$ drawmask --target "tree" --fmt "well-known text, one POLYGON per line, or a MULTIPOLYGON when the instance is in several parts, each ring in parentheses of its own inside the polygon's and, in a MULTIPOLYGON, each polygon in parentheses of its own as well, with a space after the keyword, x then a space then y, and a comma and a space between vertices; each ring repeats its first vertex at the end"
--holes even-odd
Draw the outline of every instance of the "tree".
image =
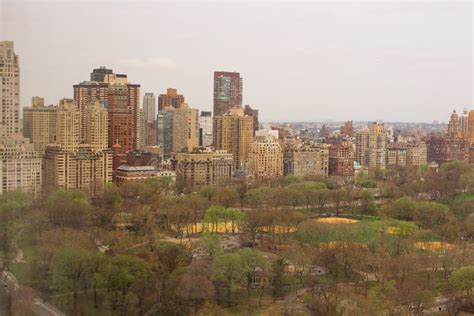
POLYGON ((3 255, 4 266, 8 266, 9 262, 13 259, 14 253, 14 243, 13 243, 15 231, 14 226, 15 221, 22 215, 28 206, 30 206, 31 202, 30 198, 25 194, 20 192, 7 192, 0 196, 0 251, 3 255))
POLYGON ((64 291, 64 290, 72 292, 73 302, 73 314, 77 315, 77 297, 81 279, 85 278, 87 273, 87 264, 86 262, 88 254, 84 250, 69 248, 65 248, 56 255, 53 261, 53 282, 54 286, 57 290, 64 291))
POLYGON ((109 259, 106 264, 101 266, 100 273, 108 293, 108 298, 112 309, 116 314, 127 315, 131 313, 130 308, 137 306, 143 301, 143 297, 147 293, 141 290, 148 286, 151 273, 151 269, 147 262, 135 256, 118 255, 109 259))
POLYGON ((250 306, 251 288, 252 278, 257 270, 264 272, 267 267, 267 261, 261 252, 255 249, 247 248, 243 248, 236 252, 239 256, 242 263, 242 272, 244 276, 244 280, 246 284, 249 303, 250 306))
POLYGON ((238 202, 240 198, 239 194, 236 190, 232 188, 218 187, 216 190, 215 198, 218 205, 220 205, 226 208, 228 208, 234 205, 238 202))
POLYGON ((272 296, 274 301, 284 296, 285 292, 285 263, 283 258, 278 258, 272 265, 271 271, 272 275, 271 281, 272 291, 272 296))
POLYGON ((232 288, 235 282, 241 278, 243 271, 242 263, 241 259, 239 255, 235 253, 229 253, 227 254, 222 254, 216 257, 212 265, 212 278, 215 280, 223 281, 225 286, 226 292, 226 297, 227 305, 231 307, 232 299, 232 288))
POLYGON ((239 226, 242 221, 242 220, 244 217, 244 213, 238 209, 234 208, 227 208, 225 211, 226 217, 231 223, 231 230, 234 235, 235 231, 235 228, 239 226))
POLYGON ((431 229, 436 226, 441 225, 449 221, 448 214, 448 207, 442 204, 434 202, 418 202, 415 209, 414 216, 414 221, 421 227, 427 229, 431 229))
POLYGON ((212 227, 211 232, 217 232, 219 224, 222 220, 224 218, 224 214, 226 210, 224 207, 220 206, 212 206, 207 209, 205 213, 203 222, 207 224, 212 224, 212 227))
POLYGON ((474 265, 462 267, 460 269, 453 272, 451 277, 450 282, 454 289, 460 292, 464 292, 466 296, 470 296, 474 293, 472 291, 474 287, 474 265))
POLYGON ((199 275, 192 275, 187 273, 180 277, 178 283, 176 290, 176 295, 183 300, 189 302, 193 307, 195 315, 198 315, 199 308, 207 301, 212 300, 215 294, 215 289, 213 284, 210 280, 203 276, 199 275))
POLYGON ((59 190, 49 196, 47 203, 47 208, 51 222, 62 227, 81 228, 87 226, 91 218, 91 206, 85 193, 81 191, 73 190, 69 191, 59 190))
POLYGON ((409 221, 413 220, 414 212, 415 214, 417 204, 414 200, 408 197, 403 197, 398 199, 386 205, 382 209, 382 213, 389 217, 400 220, 405 220, 409 221))
POLYGON ((220 243, 219 237, 217 234, 204 232, 201 236, 198 243, 199 247, 201 247, 206 253, 208 255, 213 259, 216 256, 222 253, 222 247, 220 243))

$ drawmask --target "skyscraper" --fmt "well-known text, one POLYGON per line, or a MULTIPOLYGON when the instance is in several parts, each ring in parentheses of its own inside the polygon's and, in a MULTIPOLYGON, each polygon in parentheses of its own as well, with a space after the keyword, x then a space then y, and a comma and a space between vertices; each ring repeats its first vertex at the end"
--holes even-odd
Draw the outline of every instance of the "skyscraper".
MULTIPOLYGON (((114 144, 119 143, 125 152, 136 149, 139 144, 140 109, 139 105, 140 101, 140 85, 129 83, 126 74, 116 74, 110 69, 102 67, 94 70, 91 74, 91 81, 86 81, 74 86, 74 101, 81 113, 81 121, 85 121, 86 109, 88 105, 97 101, 104 104, 104 107, 107 108, 109 125, 108 128, 108 145, 110 149, 114 144)), ((84 138, 86 125, 81 123, 82 130, 81 134, 84 138)))
POLYGON ((44 106, 44 102, 39 103, 35 96, 32 101, 32 107, 23 107, 23 135, 31 140, 36 151, 41 155, 43 155, 47 145, 48 145, 54 142, 54 136, 56 128, 56 120, 58 107, 52 105, 48 106, 44 106))
POLYGON ((177 93, 177 89, 172 88, 168 88, 166 94, 160 94, 158 98, 158 110, 162 110, 166 107, 168 107, 179 108, 181 104, 185 102, 185 99, 183 95, 177 93))
POLYGON ((28 139, 19 134, 20 130, 19 114, 20 94, 20 75, 19 58, 14 49, 14 43, 10 41, 2 41, 0 44, 0 177, 1 181, 0 194, 4 192, 19 190, 29 193, 34 196, 41 190, 41 159, 28 139))
POLYGON ((156 120, 156 99, 153 93, 145 93, 144 97, 143 98, 143 119, 147 122, 151 122, 155 120, 156 120))
POLYGON ((9 137, 20 132, 19 115, 20 117, 19 93, 20 77, 19 56, 14 51, 14 43, 10 41, 0 42, 0 74, 1 78, 0 87, 1 104, 0 121, 0 137, 9 137))
POLYGON ((190 108, 187 103, 182 103, 179 108, 174 110, 173 123, 173 152, 180 152, 184 151, 189 152, 198 146, 198 139, 199 121, 198 116, 199 110, 190 108))
POLYGON ((243 79, 238 72, 233 72, 215 71, 214 74, 214 92, 213 115, 216 116, 224 115, 229 109, 233 107, 242 105, 243 95, 243 79))
POLYGON ((471 146, 474 145, 474 110, 471 110, 468 115, 468 140, 471 146))
POLYGON ((377 172, 385 169, 386 165, 386 151, 387 137, 385 131, 384 125, 380 123, 370 123, 367 129, 360 131, 356 134, 356 146, 355 159, 362 167, 367 168, 369 172, 377 172))
POLYGON ((250 147, 253 142, 253 135, 254 131, 253 124, 253 117, 247 116, 244 115, 244 111, 242 107, 233 107, 226 114, 214 117, 214 145, 217 150, 226 150, 226 151, 233 154, 234 165, 236 170, 243 169, 248 158, 250 147))
POLYGON ((207 111, 201 111, 201 113, 199 119, 199 146, 206 147, 212 145, 213 137, 212 131, 213 127, 212 113, 207 111))
POLYGON ((134 84, 113 83, 109 87, 107 101, 107 110, 109 118, 109 149, 115 144, 120 144, 125 153, 126 152, 137 149, 139 144, 139 135, 140 115, 139 111, 140 89, 140 85, 134 84))
POLYGON ((173 150, 173 125, 174 113, 175 107, 166 107, 158 111, 157 120, 157 145, 163 148, 163 154, 164 158, 170 158, 171 154, 173 150))

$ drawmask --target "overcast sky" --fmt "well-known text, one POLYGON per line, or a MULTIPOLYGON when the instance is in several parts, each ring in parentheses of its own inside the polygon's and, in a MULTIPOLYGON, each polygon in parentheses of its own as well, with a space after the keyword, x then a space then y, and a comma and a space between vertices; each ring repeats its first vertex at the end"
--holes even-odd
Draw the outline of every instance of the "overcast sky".
POLYGON ((275 2, 196 2, 184 3, 152 1, 145 2, 87 1, 22 1, 0 0, 0 40, 15 40, 15 48, 21 63, 21 104, 29 106, 32 95, 44 96, 47 103, 57 103, 60 98, 73 96, 72 85, 88 79, 92 68, 104 65, 119 73, 126 73, 131 81, 142 85, 142 92, 163 93, 167 87, 174 87, 185 96, 190 106, 205 110, 212 109, 213 70, 239 71, 244 79, 244 103, 259 109, 262 121, 367 120, 410 121, 447 121, 453 109, 473 108, 473 7, 471 2, 400 1, 390 2, 275 2))

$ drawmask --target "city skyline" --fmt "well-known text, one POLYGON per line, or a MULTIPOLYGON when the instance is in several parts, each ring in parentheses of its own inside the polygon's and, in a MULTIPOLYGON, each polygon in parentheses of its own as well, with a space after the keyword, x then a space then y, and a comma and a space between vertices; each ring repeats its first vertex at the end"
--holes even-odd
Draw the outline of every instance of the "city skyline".
MULTIPOLYGON (((238 71, 244 79, 244 102, 261 111, 261 121, 322 121, 329 120, 430 122, 434 120, 444 122, 454 108, 459 112, 472 106, 472 40, 464 30, 472 21, 472 6, 469 2, 449 3, 352 3, 348 4, 308 3, 301 4, 273 3, 265 12, 266 4, 219 4, 210 9, 209 3, 178 4, 149 2, 130 7, 130 3, 115 4, 108 12, 111 18, 129 17, 132 22, 122 31, 125 41, 105 42, 98 40, 102 32, 113 31, 105 22, 97 21, 95 13, 86 17, 77 12, 88 3, 34 3, 5 1, 3 7, 1 39, 15 41, 22 64, 21 107, 28 106, 32 96, 44 96, 47 104, 56 103, 63 97, 72 97, 72 85, 83 80, 94 67, 106 66, 119 73, 126 73, 142 86, 140 99, 147 91, 158 95, 171 86, 184 94, 190 106, 206 111, 212 108, 213 71, 238 71), (206 17, 225 29, 233 18, 237 19, 245 15, 248 23, 228 29, 227 40, 219 42, 219 49, 211 51, 202 44, 202 34, 209 43, 218 39, 219 31, 210 32, 198 13, 206 10, 206 17), (60 14, 63 19, 81 18, 83 22, 56 30, 51 24, 60 14), (180 16, 180 24, 173 23, 174 19, 156 19, 164 14, 180 16), (279 19, 286 17, 289 22, 283 29, 277 29, 279 19), (265 13, 267 26, 258 25, 258 15, 265 13), (147 17, 155 23, 137 20, 139 16, 147 17), (182 40, 183 44, 170 47, 168 43, 182 40), (255 36, 260 36, 261 42, 255 42, 255 36), (38 75, 49 79, 38 81, 38 75), (311 19, 301 19, 303 13, 311 19), (144 50, 147 39, 151 44, 144 50), (24 32, 25 28, 32 28, 31 32, 24 32), (172 25, 176 32, 169 32, 172 25), (157 45, 150 38, 156 38, 157 45)), ((104 4, 93 4, 99 12, 104 4)))

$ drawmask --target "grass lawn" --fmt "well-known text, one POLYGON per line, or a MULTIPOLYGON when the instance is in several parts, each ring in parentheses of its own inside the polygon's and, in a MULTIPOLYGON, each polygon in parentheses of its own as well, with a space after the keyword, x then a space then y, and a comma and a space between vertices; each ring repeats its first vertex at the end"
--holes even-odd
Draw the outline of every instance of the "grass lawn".
POLYGON ((32 279, 33 275, 32 268, 32 264, 30 263, 14 263, 9 266, 10 270, 15 276, 19 282, 19 283, 23 285, 32 286, 32 279))
POLYGON ((38 238, 39 238, 38 234, 29 232, 30 231, 25 230, 19 237, 17 241, 18 242, 18 246, 22 249, 25 257, 29 257, 36 256, 37 254, 37 250, 38 238))
POLYGON ((298 230, 294 235, 296 239, 303 242, 316 243, 328 243, 338 241, 348 241, 357 243, 368 244, 383 237, 387 239, 393 239, 400 234, 411 234, 417 231, 417 227, 415 223, 403 221, 380 219, 376 220, 372 218, 368 219, 363 218, 355 223, 324 223, 311 220, 305 222, 301 224, 298 230))

